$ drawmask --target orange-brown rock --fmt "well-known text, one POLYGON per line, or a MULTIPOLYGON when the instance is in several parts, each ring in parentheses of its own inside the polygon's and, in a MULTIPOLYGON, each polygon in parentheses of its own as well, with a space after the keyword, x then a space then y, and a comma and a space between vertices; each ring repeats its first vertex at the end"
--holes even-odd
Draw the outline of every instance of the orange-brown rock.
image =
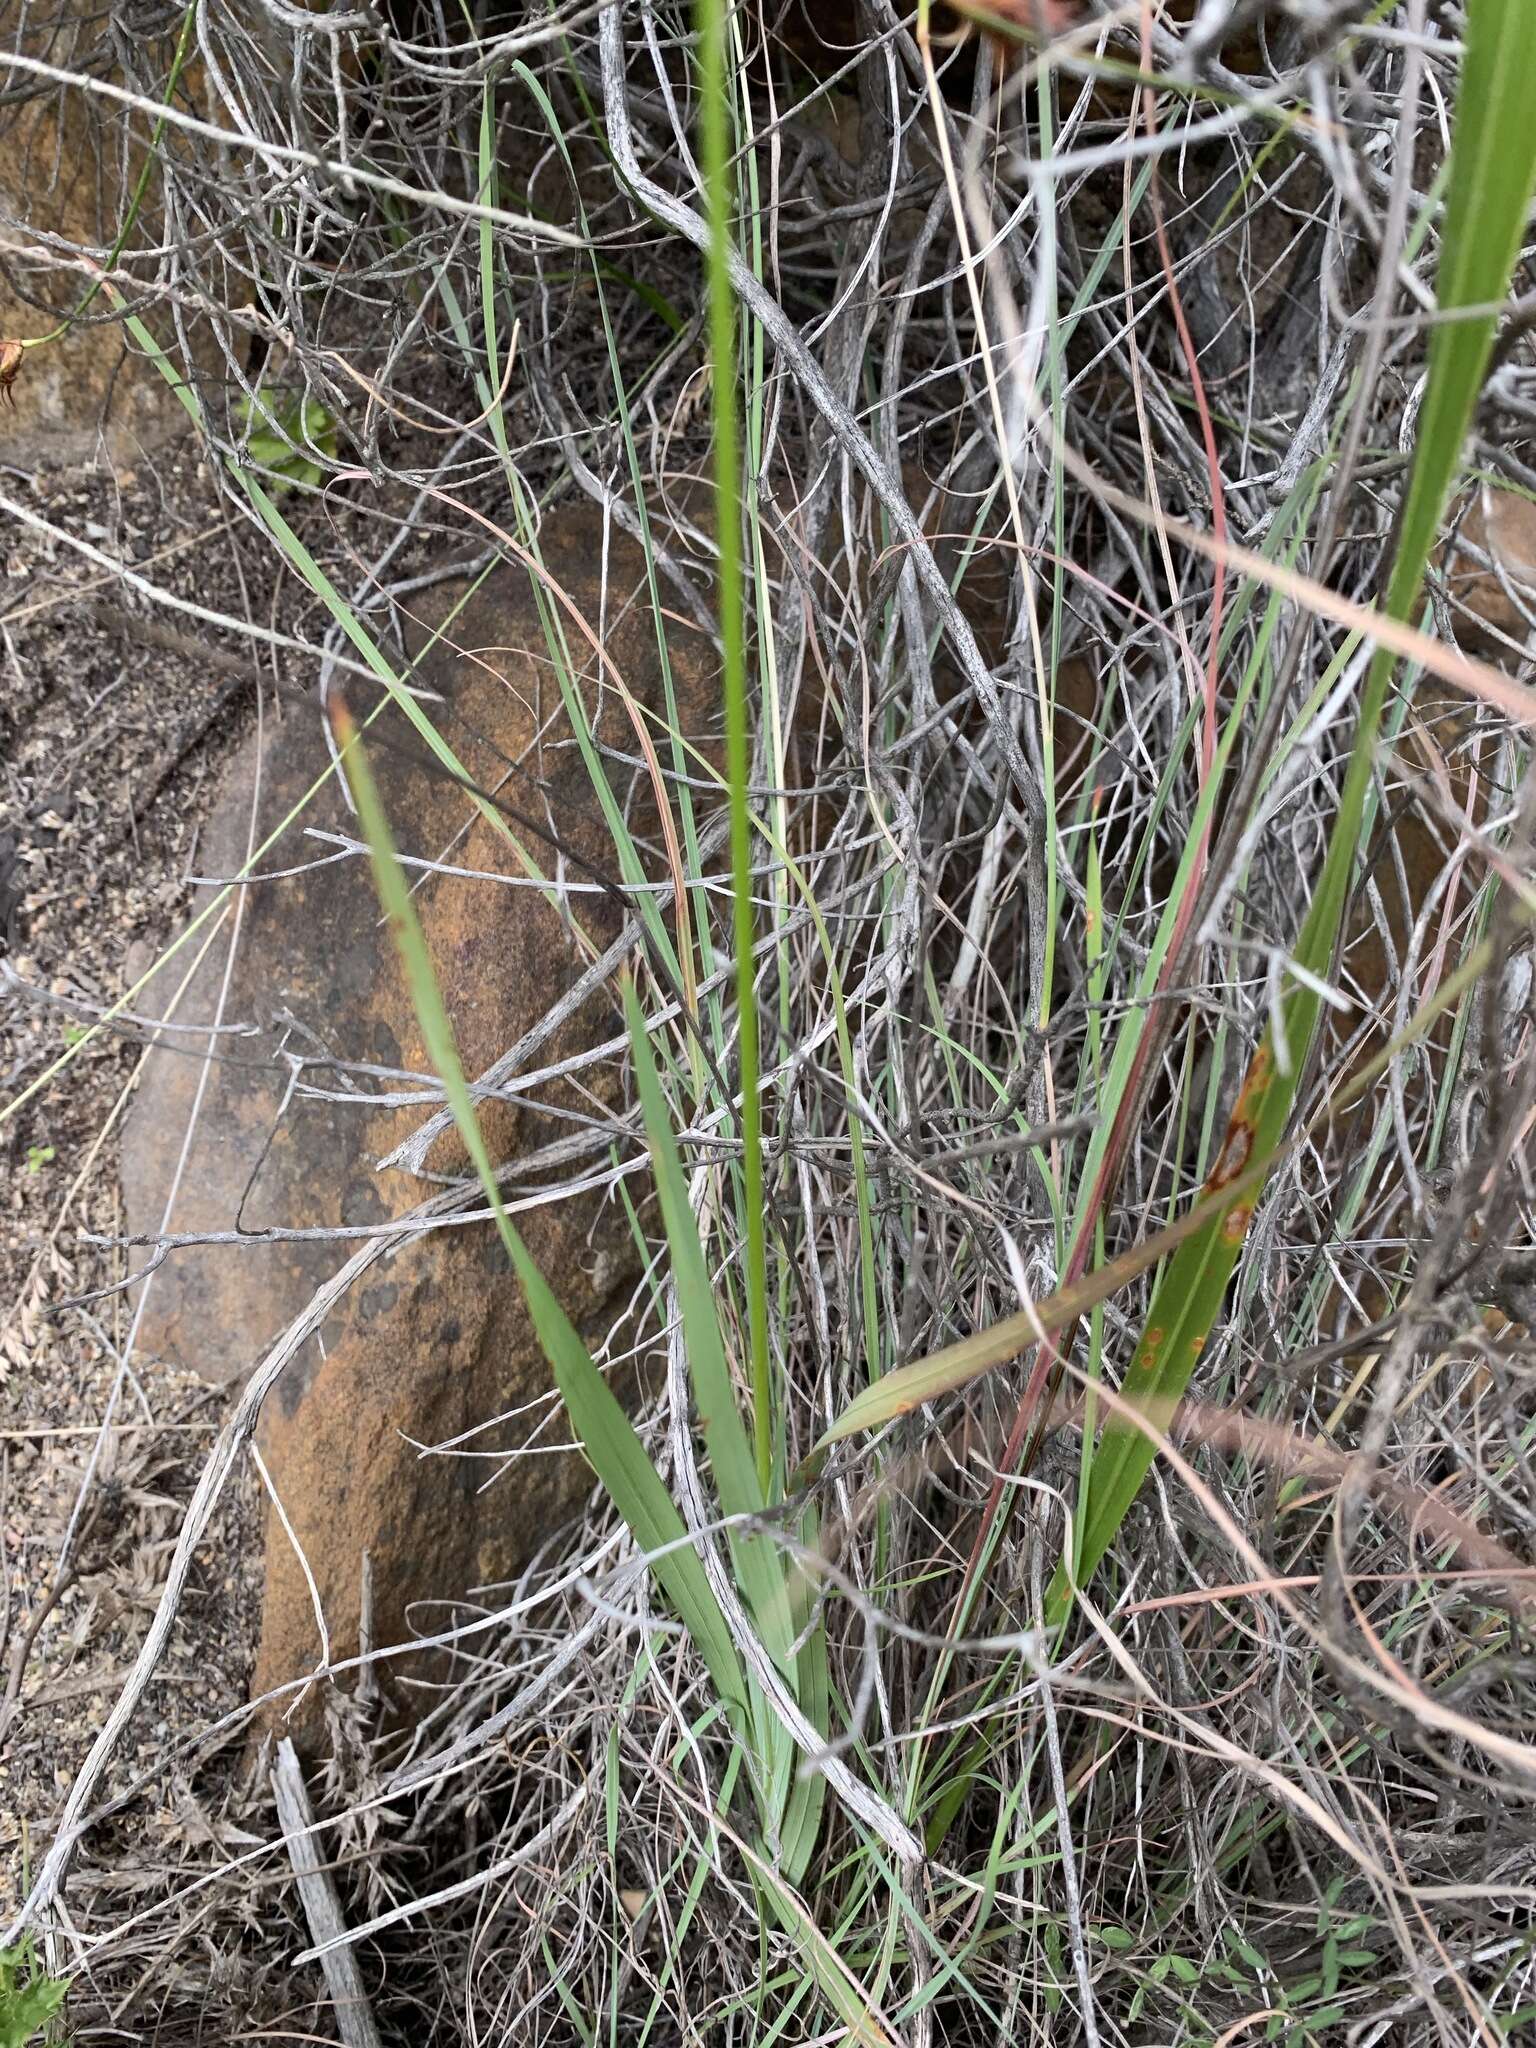
MULTIPOLYGON (((0 59, 0 83, 11 103, 0 108, 0 341, 46 337, 82 305, 93 279, 76 261, 80 251, 103 253, 114 244, 132 201, 143 156, 124 141, 130 132, 122 106, 93 95, 87 87, 63 87, 0 59)), ((101 450, 124 464, 187 424, 186 414, 152 364, 129 351, 106 298, 97 295, 83 320, 57 339, 22 352, 0 413, 0 463, 61 468, 89 460, 101 450)), ((52 67, 120 86, 125 84, 111 46, 112 11, 96 0, 55 0, 7 25, 6 48, 52 67)), ((153 178, 129 246, 153 245, 160 231, 153 178)), ((175 34, 166 43, 167 76, 175 34)))
POLYGON ((1463 499, 1452 538, 1440 552, 1439 564, 1457 638, 1473 650, 1508 657, 1513 646, 1524 649, 1536 624, 1536 502, 1514 490, 1482 483, 1463 499))
MULTIPOLYGON (((380 1106, 380 1095, 431 1090, 431 1065, 364 860, 336 860, 304 828, 354 829, 331 783, 254 863, 258 873, 303 872, 248 886, 223 1020, 257 1025, 256 1036, 189 1037, 154 1053, 125 1135, 124 1178, 132 1230, 258 1232, 248 1242, 177 1251, 152 1281, 138 1347, 225 1381, 242 1377, 356 1244, 260 1240, 263 1228, 375 1224, 413 1208, 433 1186, 375 1163, 421 1123, 434 1105, 380 1106), (205 1097, 168 1224, 161 1213, 198 1088, 205 1097)), ((444 1625, 445 1603, 516 1570, 592 1483, 580 1454, 547 1449, 570 1440, 522 1299, 490 1223, 438 1229, 370 1269, 280 1382, 263 1418, 258 1441, 324 1609, 333 1660, 356 1653, 364 1553, 371 1560, 373 1643, 394 1644, 444 1625)), ((428 770, 399 713, 385 713, 369 751, 401 855, 470 871, 426 876, 416 899, 467 1073, 478 1074, 530 1030, 620 926, 614 900, 573 889, 560 910, 540 891, 485 878, 523 872, 511 848, 454 782, 428 770)), ((414 678, 444 696, 432 718, 475 780, 546 824, 567 851, 566 880, 586 883, 578 856, 612 875, 617 865, 525 571, 501 568, 475 593, 440 590, 432 614, 451 621, 414 678)), ((638 550, 614 534, 605 548, 599 515, 584 507, 550 515, 541 536, 546 570, 606 639, 607 667, 569 625, 570 656, 616 798, 643 843, 660 839, 647 775, 615 757, 641 754, 614 677, 643 705, 662 705, 660 665, 638 550)), ((200 871, 230 875, 303 796, 328 762, 319 711, 291 706, 236 758, 201 847, 200 871)), ((587 1193, 519 1213, 519 1228, 573 1319, 594 1343, 604 1339, 635 1278, 634 1254, 621 1206, 587 1193)), ((321 1653, 311 1596, 293 1545, 270 1515, 257 1686, 264 1690, 307 1674, 321 1653)), ((592 1068, 489 1110, 484 1127, 503 1161, 575 1134, 618 1077, 592 1068)), ((697 738, 714 727, 714 659, 700 637, 677 627, 668 637, 682 725, 697 738)), ((622 1027, 611 990, 562 1026, 525 1064, 543 1069, 622 1027)), ((198 970, 177 1017, 212 1021, 228 952, 222 938, 198 970)), ((456 1170, 457 1142, 450 1132, 427 1161, 433 1175, 456 1170)), ((557 857, 525 832, 527 851, 549 872, 557 857)))

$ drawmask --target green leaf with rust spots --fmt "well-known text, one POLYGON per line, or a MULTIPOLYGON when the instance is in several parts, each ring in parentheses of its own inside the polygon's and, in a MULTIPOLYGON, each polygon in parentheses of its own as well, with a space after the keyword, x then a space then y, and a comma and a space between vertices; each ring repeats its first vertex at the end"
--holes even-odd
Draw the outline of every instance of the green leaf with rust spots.
MULTIPOLYGON (((1440 312, 1504 305, 1536 183, 1536 7, 1531 0, 1471 0, 1441 242, 1440 312)), ((1076 1578, 1085 1581, 1101 1561, 1138 1492, 1156 1449, 1154 1434, 1172 1415, 1219 1313, 1246 1235, 1253 1205, 1245 1200, 1187 1238, 1176 1251, 1149 1310, 1147 1330, 1125 1378, 1147 1428, 1120 1414, 1108 1419, 1088 1468, 1077 1519, 1076 1578)), ((1468 311, 1467 317, 1440 320, 1432 332, 1427 386, 1384 608, 1397 620, 1410 620, 1492 351, 1497 311, 1468 311)), ((1380 649, 1368 672, 1349 766, 1318 886, 1294 951, 1298 965, 1319 983, 1327 974, 1347 903, 1376 744, 1396 660, 1380 649)), ((1316 986, 1298 981, 1291 986, 1254 1057, 1205 1198, 1233 1159, 1266 1159, 1279 1145, 1322 1008, 1316 986)), ((1048 1618, 1061 1621, 1071 1601, 1065 1560, 1047 1596, 1048 1618)))

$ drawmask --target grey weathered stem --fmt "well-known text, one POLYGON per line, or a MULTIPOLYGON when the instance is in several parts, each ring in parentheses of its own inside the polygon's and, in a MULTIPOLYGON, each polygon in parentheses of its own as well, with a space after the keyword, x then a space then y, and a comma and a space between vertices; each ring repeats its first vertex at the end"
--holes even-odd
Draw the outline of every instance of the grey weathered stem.
POLYGON ((348 1936, 347 1924, 333 1880, 317 1852, 314 1819, 294 1744, 286 1737, 278 1745, 277 1758, 270 1775, 280 1826, 296 1879, 309 1931, 332 2001, 336 2025, 346 2048, 383 2048, 348 1936))

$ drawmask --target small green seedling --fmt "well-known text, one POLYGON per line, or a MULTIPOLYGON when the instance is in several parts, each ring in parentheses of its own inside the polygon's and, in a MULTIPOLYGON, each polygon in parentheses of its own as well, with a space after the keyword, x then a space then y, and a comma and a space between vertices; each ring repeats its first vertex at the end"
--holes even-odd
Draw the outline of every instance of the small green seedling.
POLYGON ((27 1173, 34 1176, 54 1160, 57 1151, 52 1144, 32 1144, 27 1147, 27 1173))
POLYGON ((319 401, 306 395, 273 394, 260 398, 242 397, 236 410, 245 431, 244 452, 251 465, 263 472, 274 497, 296 487, 314 487, 323 480, 324 470, 307 450, 334 460, 338 441, 335 417, 319 401))
POLYGON ((33 1943, 26 1939, 15 1948, 0 1950, 0 2048, 25 2048, 25 2044, 38 2040, 47 2024, 61 2009, 68 1989, 67 1980, 54 1978, 38 1967, 33 1943))

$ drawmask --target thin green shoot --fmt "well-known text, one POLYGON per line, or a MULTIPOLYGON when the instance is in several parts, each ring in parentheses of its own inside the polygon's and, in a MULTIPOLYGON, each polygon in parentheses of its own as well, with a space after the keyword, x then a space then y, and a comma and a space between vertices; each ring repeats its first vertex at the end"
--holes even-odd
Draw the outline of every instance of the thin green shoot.
POLYGON ((749 1350, 756 1458, 760 1483, 766 1492, 772 1468, 774 1436, 767 1315, 768 1304, 758 1016, 753 960, 756 919, 752 896, 752 826, 748 802, 751 764, 741 526, 736 312, 729 280, 732 182, 724 0, 699 0, 697 17, 702 167, 711 240, 707 266, 720 624, 723 648, 734 938, 737 976, 739 1077, 749 1350))

